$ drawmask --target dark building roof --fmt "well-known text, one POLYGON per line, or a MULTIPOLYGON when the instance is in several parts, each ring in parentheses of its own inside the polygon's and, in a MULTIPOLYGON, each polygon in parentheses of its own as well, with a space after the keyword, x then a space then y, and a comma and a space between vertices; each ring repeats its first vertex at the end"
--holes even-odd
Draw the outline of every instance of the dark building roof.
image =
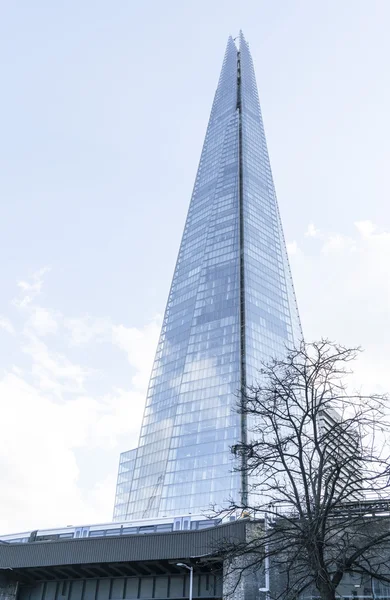
POLYGON ((145 575, 153 573, 181 572, 175 563, 181 560, 192 561, 196 570, 210 569, 208 560, 222 547, 225 539, 241 541, 245 540, 246 519, 200 531, 186 531, 141 535, 49 541, 0 545, 0 572, 6 573, 16 578, 35 579, 62 579, 68 577, 89 577, 145 575))

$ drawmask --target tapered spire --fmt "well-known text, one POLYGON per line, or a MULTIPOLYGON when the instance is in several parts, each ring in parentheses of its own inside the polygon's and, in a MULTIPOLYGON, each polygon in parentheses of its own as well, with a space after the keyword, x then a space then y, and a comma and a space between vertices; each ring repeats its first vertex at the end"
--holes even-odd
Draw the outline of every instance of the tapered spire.
POLYGON ((203 148, 166 309, 150 381, 138 449, 122 455, 114 518, 118 520, 186 514, 200 514, 214 504, 222 508, 230 498, 245 498, 248 485, 241 473, 235 472, 230 447, 245 438, 247 425, 236 412, 237 395, 256 378, 260 362, 281 354, 301 337, 300 327, 266 144, 252 61, 247 43, 240 31, 238 50, 231 36, 228 41, 203 148))

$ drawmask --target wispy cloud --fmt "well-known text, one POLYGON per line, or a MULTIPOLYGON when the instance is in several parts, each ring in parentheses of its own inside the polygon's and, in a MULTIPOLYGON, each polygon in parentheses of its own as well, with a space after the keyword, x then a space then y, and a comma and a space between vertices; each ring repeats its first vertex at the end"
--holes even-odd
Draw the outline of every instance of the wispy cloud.
POLYGON ((15 331, 14 327, 9 319, 3 316, 0 316, 0 328, 10 334, 14 334, 16 332, 15 331))
POLYGON ((7 400, 2 405, 2 443, 0 447, 0 462, 2 466, 2 485, 8 492, 1 500, 0 532, 95 520, 110 520, 113 505, 115 477, 119 452, 136 445, 145 401, 146 388, 159 331, 159 320, 155 319, 140 328, 112 322, 110 318, 87 316, 68 317, 55 308, 42 305, 44 278, 49 269, 44 267, 27 279, 17 283, 20 293, 15 303, 21 322, 17 332, 7 317, 0 317, 0 329, 13 334, 13 341, 19 344, 19 353, 14 354, 14 364, 8 369, 0 370, 0 397, 7 400), (94 356, 97 342, 101 344, 105 372, 118 362, 118 351, 126 354, 131 383, 124 389, 111 380, 109 389, 99 392, 98 384, 102 374, 90 358, 94 356), (50 486, 46 485, 50 473, 50 486))
POLYGON ((64 324, 67 330, 71 344, 77 346, 82 346, 92 342, 110 341, 110 338, 113 325, 111 319, 107 318, 95 318, 88 315, 87 316, 74 318, 69 318, 65 319, 64 324))
POLYGON ((129 363, 136 367, 136 373, 132 379, 133 385, 138 389, 145 389, 147 385, 150 375, 151 367, 149 356, 150 356, 150 348, 156 348, 160 329, 160 323, 161 319, 157 316, 154 320, 148 323, 142 330, 135 328, 129 328, 122 325, 114 326, 112 330, 112 340, 115 345, 126 352, 128 357, 129 363))
POLYGON ((348 345, 359 345, 366 349, 358 363, 354 381, 368 392, 374 391, 382 393, 390 390, 390 378, 388 373, 387 358, 390 353, 390 314, 389 310, 390 298, 390 231, 382 230, 370 220, 356 221, 352 233, 321 231, 318 237, 322 244, 314 244, 313 236, 303 236, 299 242, 301 250, 299 261, 292 255, 292 271, 306 339, 315 339, 323 336, 338 340, 348 345))
POLYGON ((45 274, 49 272, 51 269, 48 265, 38 270, 33 273, 31 277, 26 280, 20 280, 17 284, 20 289, 19 297, 14 300, 14 304, 20 308, 25 308, 30 305, 37 296, 41 294, 45 274))
POLYGON ((35 333, 39 336, 45 336, 49 334, 53 334, 57 333, 58 329, 58 319, 61 319, 61 314, 58 312, 52 311, 42 307, 38 306, 34 306, 31 311, 30 317, 27 323, 27 327, 33 329, 35 333))
POLYGON ((355 251, 357 248, 356 243, 354 239, 344 235, 340 234, 331 234, 324 237, 324 242, 321 249, 322 253, 326 254, 338 252, 346 250, 351 251, 355 251))
POLYGON ((310 223, 304 235, 306 236, 304 237, 319 237, 320 233, 320 230, 315 228, 314 224, 312 223, 310 223))
POLYGON ((300 251, 300 250, 296 241, 295 240, 291 242, 288 242, 286 245, 288 254, 291 256, 298 254, 300 251))

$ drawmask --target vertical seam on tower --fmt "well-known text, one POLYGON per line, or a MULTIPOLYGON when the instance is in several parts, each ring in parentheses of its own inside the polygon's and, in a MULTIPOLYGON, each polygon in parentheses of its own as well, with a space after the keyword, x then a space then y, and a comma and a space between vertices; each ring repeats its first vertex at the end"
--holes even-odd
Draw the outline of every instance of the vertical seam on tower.
MULTIPOLYGON (((240 50, 237 53, 237 99, 238 121, 238 153, 239 171, 238 175, 239 181, 239 258, 240 263, 239 272, 239 282, 240 288, 239 292, 240 314, 240 394, 241 416, 240 422, 241 434, 241 444, 246 444, 247 440, 247 421, 245 412, 243 411, 246 395, 246 362, 245 307, 245 283, 244 260, 244 225, 243 192, 243 168, 242 145, 242 117, 241 62, 240 50)), ((248 505, 248 488, 246 452, 241 452, 241 502, 244 507, 248 505)))

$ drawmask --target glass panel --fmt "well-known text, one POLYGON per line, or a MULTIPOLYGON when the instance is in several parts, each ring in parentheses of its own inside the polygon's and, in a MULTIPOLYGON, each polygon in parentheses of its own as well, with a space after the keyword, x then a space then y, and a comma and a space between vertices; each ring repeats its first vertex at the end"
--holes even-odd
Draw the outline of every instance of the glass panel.
POLYGON ((219 523, 215 520, 202 520, 204 521, 199 521, 198 528, 199 529, 203 529, 212 527, 219 523))
POLYGON ((138 527, 124 527, 122 530, 122 535, 136 534, 138 531, 138 527))
POLYGON ((240 474, 235 472, 230 447, 241 439, 241 424, 237 409, 237 395, 245 381, 249 384, 256 379, 260 362, 282 354, 285 348, 301 339, 301 331, 270 165, 251 56, 246 42, 241 34, 239 52, 230 37, 228 44, 208 126, 169 296, 149 385, 138 449, 121 454, 114 520, 134 519, 204 513, 212 504, 222 508, 232 498, 238 499, 241 489, 240 474))
POLYGON ((89 533, 89 537, 100 537, 105 536, 105 530, 96 530, 94 531, 90 531, 89 533))
POLYGON ((139 528, 139 533, 142 534, 153 533, 155 529, 155 527, 153 526, 144 526, 139 528))
POLYGON ((156 526, 156 531, 159 532, 169 532, 173 530, 173 525, 171 524, 160 524, 156 526))

